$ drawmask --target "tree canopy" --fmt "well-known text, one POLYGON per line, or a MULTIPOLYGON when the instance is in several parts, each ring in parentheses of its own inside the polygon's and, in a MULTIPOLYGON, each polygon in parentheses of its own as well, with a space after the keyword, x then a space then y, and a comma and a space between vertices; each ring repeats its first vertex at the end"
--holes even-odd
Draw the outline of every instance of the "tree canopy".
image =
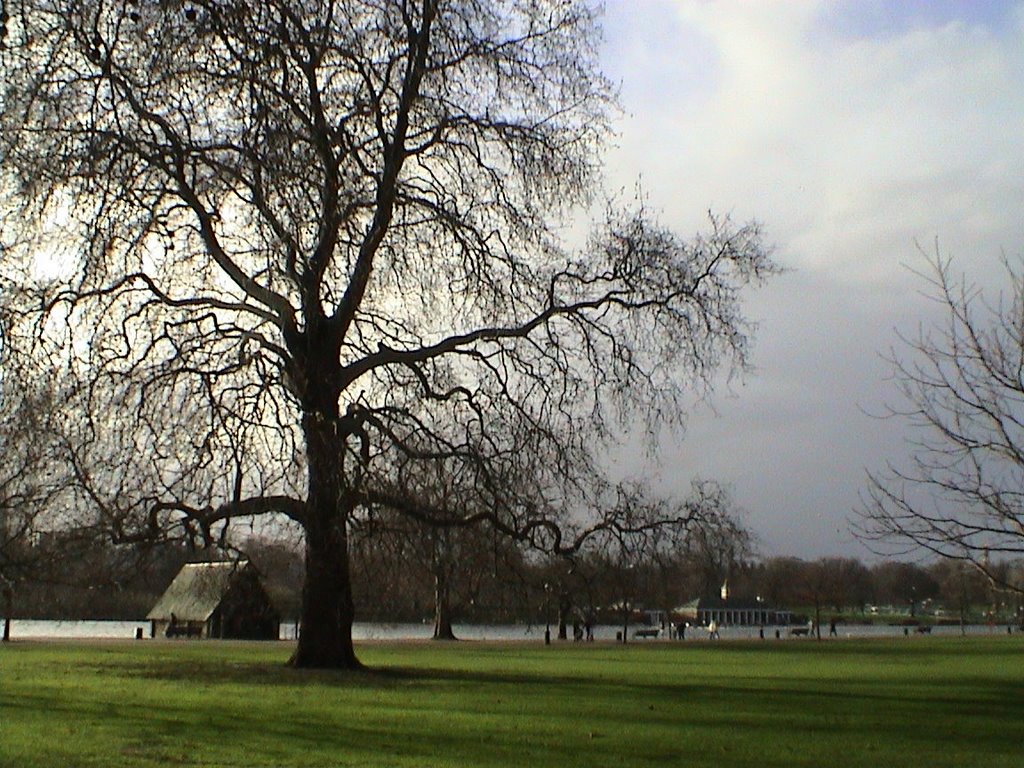
POLYGON ((514 537, 551 550, 572 549, 593 529, 626 531, 630 524, 614 510, 595 510, 586 479, 597 451, 623 421, 678 425, 687 388, 747 362, 749 328, 740 309, 742 290, 774 271, 758 226, 712 217, 707 232, 686 240, 655 221, 643 207, 607 203, 600 159, 610 128, 614 92, 597 67, 598 18, 587 2, 487 0, 120 1, 8 0, 0 116, 2 287, 11 343, 31 352, 39 375, 59 381, 64 412, 60 440, 75 476, 74 500, 122 542, 180 533, 208 542, 224 536, 231 519, 283 515, 302 528, 307 546, 302 633, 294 663, 312 666, 355 666, 347 541, 350 522, 379 505, 448 525, 464 522, 467 508, 514 537), (425 508, 437 467, 475 497, 472 504, 425 508), (598 207, 603 210, 584 244, 566 237, 572 223, 598 207))

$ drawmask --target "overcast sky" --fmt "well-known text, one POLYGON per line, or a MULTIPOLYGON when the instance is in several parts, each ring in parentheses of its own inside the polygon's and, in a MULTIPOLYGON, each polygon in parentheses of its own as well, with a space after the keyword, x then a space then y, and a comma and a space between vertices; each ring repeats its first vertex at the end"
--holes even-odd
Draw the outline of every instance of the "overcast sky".
POLYGON ((778 0, 606 0, 604 71, 620 85, 624 115, 608 171, 613 182, 632 189, 637 178, 664 221, 687 233, 699 228, 708 209, 762 222, 780 264, 789 270, 756 295, 747 307, 759 326, 754 353, 755 374, 713 399, 718 416, 698 409, 683 442, 664 451, 661 486, 685 490, 694 475, 730 483, 766 553, 814 557, 839 554, 870 558, 847 531, 867 470, 906 453, 901 425, 871 418, 894 395, 881 354, 896 342, 895 329, 911 332, 935 310, 917 293, 924 285, 907 268, 924 264, 917 245, 931 251, 936 244, 979 282, 998 290, 1001 254, 1018 259, 1024 248, 1024 2, 916 0, 778 0))

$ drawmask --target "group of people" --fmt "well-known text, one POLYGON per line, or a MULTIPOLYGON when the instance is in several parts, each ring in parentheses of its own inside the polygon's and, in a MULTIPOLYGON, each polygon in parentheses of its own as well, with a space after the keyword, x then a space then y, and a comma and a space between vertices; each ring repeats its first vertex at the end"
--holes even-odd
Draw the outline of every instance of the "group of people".
MULTIPOLYGON (((576 642, 585 641, 590 642, 594 640, 593 623, 592 618, 588 617, 581 622, 579 619, 573 621, 573 637, 576 642)), ((689 622, 679 621, 674 628, 674 638, 680 640, 686 640, 686 631, 690 626, 689 622)), ((718 623, 713 619, 707 624, 708 640, 721 640, 718 623)), ((838 637, 836 619, 832 618, 829 628, 829 637, 838 637)), ((809 634, 814 631, 813 621, 809 621, 805 632, 809 634)), ((760 630, 760 638, 764 640, 764 626, 760 630)), ((666 623, 662 622, 662 632, 665 628, 666 623)), ((774 636, 779 637, 779 633, 777 629, 774 636)), ((671 624, 668 629, 672 629, 671 624)))
POLYGON ((590 642, 594 641, 593 624, 592 620, 589 616, 584 619, 582 623, 578 620, 574 620, 573 625, 573 638, 575 642, 585 641, 590 642))

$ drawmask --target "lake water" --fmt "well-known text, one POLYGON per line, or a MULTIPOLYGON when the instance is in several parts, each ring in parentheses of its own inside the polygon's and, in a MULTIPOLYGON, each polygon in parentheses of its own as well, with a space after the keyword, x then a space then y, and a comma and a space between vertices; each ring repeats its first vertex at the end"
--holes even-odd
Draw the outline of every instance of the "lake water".
MULTIPOLYGON (((132 639, 141 627, 143 637, 149 638, 149 621, 55 621, 14 619, 11 624, 11 640, 26 639, 132 639)), ((455 625, 454 630, 459 639, 502 641, 518 640, 543 642, 545 627, 541 625, 455 625)), ((431 637, 433 625, 420 623, 380 623, 358 622, 353 627, 354 640, 425 640, 431 637)), ((837 629, 839 637, 896 637, 904 635, 904 627, 884 625, 840 625, 837 629)), ((755 639, 759 637, 759 627, 720 627, 721 640, 755 639)), ((1007 625, 967 625, 964 630, 969 635, 1006 634, 1007 625)), ((600 625, 594 628, 596 640, 614 640, 622 626, 600 625)), ((960 626, 937 626, 932 628, 931 635, 955 636, 961 633, 960 626)), ((692 627, 686 632, 686 641, 707 640, 707 629, 692 627)), ((295 623, 282 623, 280 636, 282 640, 294 639, 295 623)), ((790 627, 778 627, 782 640, 798 640, 790 636, 790 627)), ((775 641, 775 627, 764 627, 765 639, 775 641)), ((650 639, 635 638, 636 642, 668 642, 667 636, 650 639)), ((631 625, 629 631, 631 642, 636 626, 631 625)), ((915 636, 914 627, 909 627, 909 636, 915 636)), ((553 639, 557 630, 553 624, 551 630, 553 639)), ((823 627, 822 636, 827 636, 827 628, 823 627)))

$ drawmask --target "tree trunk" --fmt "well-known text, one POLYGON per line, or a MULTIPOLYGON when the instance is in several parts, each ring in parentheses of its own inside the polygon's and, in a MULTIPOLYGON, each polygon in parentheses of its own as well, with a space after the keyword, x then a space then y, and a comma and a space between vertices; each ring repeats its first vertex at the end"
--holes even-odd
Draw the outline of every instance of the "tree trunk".
POLYGON ((305 580, 303 585, 299 641, 291 662, 293 666, 307 668, 358 669, 362 666, 355 655, 352 640, 354 612, 349 564, 347 529, 347 512, 353 507, 342 495, 340 459, 343 447, 335 431, 335 419, 308 415, 303 424, 306 436, 309 479, 305 527, 305 580))
POLYGON ((450 593, 447 574, 443 563, 434 570, 435 584, 435 618, 433 640, 456 640, 452 626, 452 614, 450 602, 450 593))
POLYGON ((354 616, 347 547, 347 537, 344 531, 344 521, 336 517, 325 526, 307 527, 305 559, 306 574, 303 586, 299 641, 291 662, 296 667, 356 669, 362 667, 355 655, 351 633, 354 616))
POLYGON ((568 618, 572 608, 571 601, 568 594, 564 592, 560 592, 559 599, 558 622, 558 627, 557 638, 560 640, 567 640, 567 630, 568 618))

